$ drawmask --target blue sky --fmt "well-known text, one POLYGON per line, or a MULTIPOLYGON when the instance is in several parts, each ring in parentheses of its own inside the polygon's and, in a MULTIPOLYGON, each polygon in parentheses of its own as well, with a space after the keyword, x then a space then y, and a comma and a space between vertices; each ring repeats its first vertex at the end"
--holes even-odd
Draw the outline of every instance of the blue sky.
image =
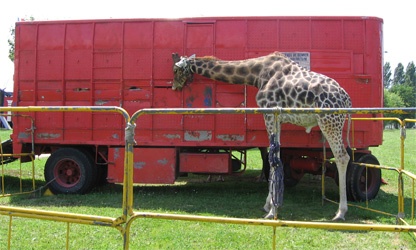
POLYGON ((163 1, 159 0, 145 1, 122 0, 114 1, 101 1, 75 0, 69 1, 36 0, 3 1, 0 10, 0 87, 11 91, 13 84, 13 64, 8 58, 8 46, 9 30, 19 18, 26 18, 33 16, 37 20, 116 18, 143 18, 161 17, 166 18, 212 16, 376 16, 384 19, 384 50, 388 52, 384 54, 384 61, 391 63, 393 70, 400 61, 406 67, 409 62, 416 62, 416 50, 415 46, 416 36, 414 29, 414 8, 409 7, 410 1, 398 0, 394 1, 378 0, 350 0, 346 1, 310 0, 285 1, 276 0, 237 1, 215 0, 206 1, 196 0, 182 0, 178 1, 170 0, 163 1))

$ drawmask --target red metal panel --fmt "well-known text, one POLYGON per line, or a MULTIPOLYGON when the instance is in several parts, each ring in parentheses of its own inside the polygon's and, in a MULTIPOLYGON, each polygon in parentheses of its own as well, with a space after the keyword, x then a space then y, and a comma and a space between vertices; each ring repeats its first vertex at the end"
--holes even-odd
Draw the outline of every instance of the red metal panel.
POLYGON ((63 91, 62 82, 58 81, 39 81, 37 84, 38 87, 37 92, 37 96, 36 100, 39 101, 44 101, 46 105, 50 104, 46 102, 53 101, 62 101, 63 99, 63 91))
MULTIPOLYGON (((19 81, 18 84, 19 88, 18 95, 15 97, 18 98, 18 99, 19 104, 20 102, 34 101, 35 99, 34 89, 35 81, 19 81)), ((18 105, 20 106, 22 104, 18 105)), ((33 102, 32 105, 34 104, 33 102)))
POLYGON ((245 42, 246 38, 247 26, 245 20, 221 20, 216 22, 215 30, 216 34, 215 39, 216 49, 224 48, 235 49, 240 50, 246 46, 245 42))
POLYGON ((71 51, 73 50, 78 51, 78 50, 85 51, 92 50, 93 46, 94 33, 93 31, 94 27, 94 23, 90 22, 86 23, 68 23, 66 27, 65 44, 65 49, 71 51))
POLYGON ((183 46, 184 40, 183 33, 184 35, 184 23, 180 21, 174 21, 166 22, 160 21, 154 23, 153 62, 153 77, 155 80, 160 79, 165 79, 162 81, 155 81, 155 86, 163 86, 167 87, 171 86, 169 83, 173 77, 172 68, 172 64, 173 64, 171 55, 175 52, 182 53, 184 52, 183 46))
POLYGON ((94 44, 94 50, 99 51, 120 51, 122 47, 123 43, 123 27, 121 22, 115 21, 111 21, 107 22, 103 22, 95 23, 94 44))
POLYGON ((195 153, 181 153, 180 158, 179 171, 183 173, 230 173, 231 168, 230 163, 230 155, 227 153, 217 154, 195 153))
POLYGON ((68 79, 80 80, 81 79, 90 79, 92 75, 92 50, 65 50, 65 78, 68 79))
MULTIPOLYGON (((124 79, 147 79, 145 80, 151 79, 152 75, 152 49, 124 49, 123 76, 124 79)), ((146 83, 149 85, 149 82, 146 83)))
POLYGON ((288 50, 303 50, 311 48, 311 39, 310 20, 304 20, 280 19, 279 22, 279 46, 281 51, 288 50))
MULTIPOLYGON (((153 51, 153 69, 152 67, 154 83, 155 88, 160 86, 165 87, 171 87, 171 82, 173 78, 172 65, 173 67, 172 57, 172 53, 176 52, 181 53, 183 49, 181 46, 180 48, 176 47, 171 48, 160 49, 156 48, 153 51)), ((150 61, 145 63, 151 63, 150 61)))
POLYGON ((247 145, 249 145, 253 147, 268 147, 269 145, 269 139, 267 133, 268 132, 264 129, 265 130, 257 130, 255 131, 247 130, 247 140, 246 138, 247 145))
POLYGON ((92 99, 92 90, 91 83, 90 81, 80 80, 76 80, 74 81, 66 81, 65 86, 65 100, 67 101, 66 105, 69 105, 68 102, 73 101, 84 101, 84 105, 91 105, 92 99))
MULTIPOLYGON (((170 89, 164 88, 154 88, 153 107, 158 108, 168 108, 166 107, 177 108, 182 107, 182 92, 175 92, 170 89)), ((179 115, 153 115, 153 130, 177 130, 182 131, 182 117, 179 115)))
MULTIPOLYGON (((131 115, 138 110, 145 108, 152 108, 152 89, 149 85, 148 82, 144 82, 135 80, 126 80, 124 83, 123 95, 124 101, 122 107, 131 115)), ((136 122, 136 133, 143 129, 150 130, 152 129, 152 115, 145 115, 140 117, 136 122)), ((147 141, 152 138, 146 138, 147 141)))
POLYGON ((336 49, 341 50, 343 45, 342 34, 342 21, 339 19, 335 19, 331 20, 316 20, 312 21, 311 34, 312 45, 312 49, 323 49, 327 50, 336 49))
POLYGON ((186 32, 185 53, 190 55, 194 54, 199 55, 213 55, 214 51, 214 40, 215 42, 214 33, 214 23, 206 21, 204 22, 187 23, 186 28, 186 32))
MULTIPOLYGON (((204 142, 206 143, 213 140, 213 136, 215 129, 215 115, 184 115, 183 118, 184 140, 192 142, 204 142)), ((199 107, 206 108, 211 108, 215 99, 213 96, 213 85, 209 84, 195 84, 183 90, 184 107, 191 108, 195 108, 199 107)))
POLYGON ((214 32, 213 24, 206 23, 202 23, 200 24, 188 24, 187 27, 187 34, 186 45, 188 49, 199 48, 213 48, 214 38, 213 30, 214 32))
POLYGON ((352 59, 353 59, 351 51, 314 51, 311 55, 311 70, 325 74, 329 75, 335 73, 352 73, 353 68, 352 63, 352 59))
MULTIPOLYGON (((50 23, 47 24, 43 24, 38 26, 38 39, 37 48, 39 51, 48 50, 63 50, 64 48, 65 28, 65 24, 50 23)), ((62 63, 62 60, 61 62, 58 63, 62 63)))
POLYGON ((97 112, 92 114, 93 124, 93 128, 96 129, 122 129, 124 124, 122 121, 122 117, 120 114, 98 113, 97 112))
POLYGON ((349 50, 353 50, 355 54, 361 53, 360 54, 364 53, 365 49, 365 41, 366 37, 362 35, 365 34, 365 22, 361 20, 344 20, 343 23, 344 30, 343 34, 344 38, 345 49, 349 50))
POLYGON ((176 21, 159 21, 154 23, 154 37, 153 44, 154 48, 160 49, 175 48, 183 48, 183 39, 184 23, 180 20, 176 21))
MULTIPOLYGON (((16 51, 16 57, 19 58, 18 61, 18 66, 19 68, 17 74, 18 79, 23 80, 33 80, 35 79, 36 71, 36 62, 35 51, 33 50, 30 50, 26 51, 16 51)), ((32 88, 33 90, 33 85, 32 88)))
MULTIPOLYGON (((134 183, 151 183, 155 184, 162 183, 166 184, 169 183, 174 183, 176 176, 176 148, 134 148, 134 155, 133 159, 134 175, 133 179, 134 183)), ((124 148, 109 148, 109 161, 111 162, 108 167, 108 181, 114 183, 119 183, 123 182, 124 176, 124 148)))
POLYGON ((122 75, 122 53, 118 52, 105 52, 101 53, 96 52, 98 53, 94 53, 93 59, 94 63, 93 68, 93 79, 100 79, 104 80, 111 79, 121 79, 122 75))
POLYGON ((133 21, 125 23, 124 28, 124 49, 151 49, 153 45, 153 21, 133 21))
MULTIPOLYGON (((223 142, 244 143, 246 140, 246 115, 242 114, 235 114, 231 115, 216 115, 215 120, 215 137, 217 142, 223 142)), ((221 108, 227 107, 231 107, 240 108, 245 107, 245 86, 243 85, 217 84, 216 107, 221 108)))
POLYGON ((63 63, 64 55, 63 50, 38 50, 37 55, 37 76, 39 80, 53 80, 62 79, 63 74, 64 72, 63 67, 63 63))
MULTIPOLYGON (((257 114, 247 114, 247 130, 256 130, 265 131, 266 129, 264 119, 263 120, 263 115, 257 114)), ((253 87, 247 87, 246 97, 247 103, 246 107, 258 107, 256 100, 257 89, 253 87)))
POLYGON ((91 142, 85 142, 89 144, 100 145, 123 145, 124 141, 124 129, 117 129, 119 130, 113 129, 98 129, 97 130, 95 126, 93 126, 94 130, 93 129, 92 140, 91 142))
MULTIPOLYGON (((167 129, 162 129, 152 130, 152 134, 151 135, 152 141, 148 142, 145 141, 144 144, 151 144, 161 146, 177 146, 184 145, 184 140, 185 136, 183 131, 182 130, 172 129, 173 128, 169 129, 165 128, 167 129)), ((195 146, 197 144, 193 143, 192 142, 191 146, 195 146)))
POLYGON ((247 34, 248 32, 247 38, 248 48, 253 49, 264 49, 275 50, 277 45, 277 36, 278 32, 277 25, 277 21, 272 19, 273 20, 249 20, 247 24, 247 34))
MULTIPOLYGON (((64 118, 65 130, 70 129, 92 129, 93 124, 92 121, 92 117, 90 112, 65 112, 64 114, 64 118)), ((68 106, 88 106, 91 104, 87 101, 67 101, 66 104, 68 106)))
POLYGON ((92 127, 91 126, 87 129, 72 129, 68 128, 63 131, 64 135, 63 136, 64 139, 66 144, 82 144, 82 145, 86 144, 90 144, 91 142, 96 143, 100 142, 98 141, 94 142, 92 137, 93 133, 92 131, 92 127))
POLYGON ((20 25, 16 27, 16 31, 15 35, 19 38, 15 41, 16 48, 16 52, 30 50, 34 51, 36 49, 37 45, 37 39, 36 41, 37 35, 37 25, 33 24, 28 25, 26 22, 25 25, 20 25))
POLYGON ((120 83, 115 81, 116 82, 97 82, 93 83, 94 89, 94 95, 95 105, 100 106, 109 106, 108 101, 113 101, 115 105, 115 106, 119 106, 119 102, 121 95, 121 85, 120 83))

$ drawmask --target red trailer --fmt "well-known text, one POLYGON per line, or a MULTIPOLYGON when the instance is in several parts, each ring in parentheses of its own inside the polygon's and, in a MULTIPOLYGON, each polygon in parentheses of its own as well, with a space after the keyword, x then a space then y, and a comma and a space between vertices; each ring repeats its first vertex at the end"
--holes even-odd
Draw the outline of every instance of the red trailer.
MULTIPOLYGON (((382 66, 382 19, 370 17, 206 17, 174 19, 127 19, 18 22, 16 26, 15 43, 14 106, 119 106, 131 113, 143 108, 190 108, 255 107, 256 88, 226 84, 195 76, 193 84, 180 91, 173 91, 170 83, 173 77, 171 56, 173 52, 186 55, 210 55, 227 60, 238 60, 266 55, 275 51, 280 51, 311 70, 327 75, 337 80, 351 96, 354 107, 383 107, 382 66)), ((244 152, 250 148, 266 148, 269 143, 262 116, 251 114, 229 115, 151 115, 141 117, 134 132, 137 145, 134 149, 134 183, 174 183, 178 176, 185 173, 230 174, 241 171, 241 161, 232 157, 233 152, 244 152)), ((30 118, 19 116, 13 118, 13 152, 18 153, 30 152, 33 148, 36 154, 51 153, 45 167, 45 181, 56 180, 49 185, 53 193, 86 193, 102 178, 113 183, 123 182, 124 122, 118 114, 93 113, 25 113, 30 118), (35 128, 33 145, 31 138, 32 118, 35 128)), ((287 184, 295 184, 304 173, 320 174, 323 159, 322 136, 317 127, 307 135, 302 128, 287 124, 282 127, 282 158, 285 165, 287 184)), ((378 160, 367 149, 382 144, 382 124, 371 121, 355 123, 354 142, 357 161, 374 163, 378 160)), ((371 170, 370 186, 376 195, 380 184, 380 170, 371 170)), ((360 177, 349 179, 349 188, 360 188, 360 177)), ((335 168, 329 165, 327 175, 336 176, 335 168)), ((349 176, 361 174, 359 168, 349 171, 349 176)))

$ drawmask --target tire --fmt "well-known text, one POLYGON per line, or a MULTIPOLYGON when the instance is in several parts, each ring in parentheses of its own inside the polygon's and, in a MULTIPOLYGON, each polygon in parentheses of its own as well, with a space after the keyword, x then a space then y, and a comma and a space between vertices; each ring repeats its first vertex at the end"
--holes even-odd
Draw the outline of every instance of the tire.
POLYGON ((44 174, 46 182, 49 183, 50 190, 55 194, 83 194, 87 193, 95 186, 97 178, 97 169, 94 165, 92 157, 88 154, 74 148, 61 148, 51 154, 45 165, 44 174))
MULTIPOLYGON (((2 151, 3 154, 13 154, 13 144, 11 139, 4 141, 1 143, 2 151)), ((0 161, 3 165, 4 164, 10 163, 18 159, 11 156, 7 157, 2 156, 0 161)))
MULTIPOLYGON (((347 196, 350 201, 365 201, 366 199, 370 200, 374 199, 377 195, 379 191, 381 183, 381 170, 376 168, 367 168, 352 163, 349 167, 347 174, 347 196), (366 171, 367 173, 367 191, 366 188, 366 171)), ((380 165, 376 157, 370 154, 360 155, 356 162, 360 163, 364 163, 376 165, 380 165)))
POLYGON ((284 171, 284 183, 285 187, 290 188, 292 188, 296 186, 299 182, 303 175, 302 173, 299 174, 290 168, 289 162, 285 162, 283 163, 284 171))

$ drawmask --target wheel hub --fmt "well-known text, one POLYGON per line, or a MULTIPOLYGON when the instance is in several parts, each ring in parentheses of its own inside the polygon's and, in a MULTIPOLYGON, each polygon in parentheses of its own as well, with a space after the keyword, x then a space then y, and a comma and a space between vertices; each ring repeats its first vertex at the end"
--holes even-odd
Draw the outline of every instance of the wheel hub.
POLYGON ((55 177, 57 182, 61 185, 67 187, 71 187, 77 184, 79 181, 81 174, 79 165, 77 164, 73 161, 69 159, 65 159, 60 161, 57 165, 55 169, 55 177))

